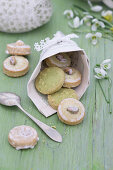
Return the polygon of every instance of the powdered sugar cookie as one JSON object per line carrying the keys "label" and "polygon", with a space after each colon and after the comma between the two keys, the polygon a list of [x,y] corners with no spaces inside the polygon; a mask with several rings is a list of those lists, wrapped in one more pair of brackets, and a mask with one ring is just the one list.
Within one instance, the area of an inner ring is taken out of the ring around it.
{"label": "powdered sugar cookie", "polygon": [[46,59],[46,64],[51,67],[54,66],[61,67],[59,68],[70,66],[71,62],[71,60],[69,56],[65,53],[60,53],[58,54],[57,54]]}
{"label": "powdered sugar cookie", "polygon": [[34,147],[37,143],[37,142],[39,139],[38,135],[35,129],[29,126],[23,125],[15,127],[14,128],[10,130],[8,137],[8,140],[11,145],[17,149],[17,150],[22,149],[34,148]]}
{"label": "powdered sugar cookie", "polygon": [[19,40],[15,43],[7,44],[7,48],[6,52],[7,54],[16,55],[29,55],[31,50],[30,46],[25,44],[24,43],[23,41]]}
{"label": "powdered sugar cookie", "polygon": [[78,99],[78,96],[75,90],[66,88],[61,88],[60,90],[50,95],[48,95],[48,101],[52,108],[54,108],[56,111],[58,108],[58,107],[62,100],[64,100],[66,98],[73,98]]}
{"label": "powdered sugar cookie", "polygon": [[81,81],[81,73],[76,69],[71,67],[67,67],[63,69],[65,73],[65,80],[63,86],[63,87],[72,88],[70,87],[75,87],[79,85],[80,85]]}
{"label": "powdered sugar cookie", "polygon": [[3,70],[4,74],[5,74],[11,77],[17,77],[25,75],[28,71],[29,69],[29,61],[25,58],[22,56],[11,56],[7,58],[3,63]]}
{"label": "powdered sugar cookie", "polygon": [[75,99],[71,98],[66,98],[68,99],[65,99],[60,103],[58,107],[58,111],[57,114],[60,120],[64,123],[70,125],[75,125],[81,123],[85,115],[85,110],[83,104],[79,101]]}

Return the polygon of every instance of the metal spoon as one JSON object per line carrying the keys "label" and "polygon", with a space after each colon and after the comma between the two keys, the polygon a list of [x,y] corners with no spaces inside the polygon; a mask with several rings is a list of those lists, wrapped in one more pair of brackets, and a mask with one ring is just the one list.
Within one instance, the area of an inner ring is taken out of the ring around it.
{"label": "metal spoon", "polygon": [[13,93],[9,93],[3,92],[5,93],[0,93],[0,104],[8,106],[17,106],[19,108],[31,119],[47,134],[51,139],[57,142],[62,142],[62,136],[58,133],[60,132],[58,132],[54,129],[40,121],[31,115],[22,108],[20,102],[21,101],[20,97]]}

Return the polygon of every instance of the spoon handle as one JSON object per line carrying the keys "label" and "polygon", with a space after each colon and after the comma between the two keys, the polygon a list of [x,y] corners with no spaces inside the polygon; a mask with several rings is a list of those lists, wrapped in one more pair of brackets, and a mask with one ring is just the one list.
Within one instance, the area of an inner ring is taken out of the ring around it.
{"label": "spoon handle", "polygon": [[58,132],[54,129],[40,121],[31,115],[22,108],[21,105],[17,104],[18,108],[19,108],[31,119],[46,133],[51,139],[57,142],[62,142],[62,137],[59,132]]}

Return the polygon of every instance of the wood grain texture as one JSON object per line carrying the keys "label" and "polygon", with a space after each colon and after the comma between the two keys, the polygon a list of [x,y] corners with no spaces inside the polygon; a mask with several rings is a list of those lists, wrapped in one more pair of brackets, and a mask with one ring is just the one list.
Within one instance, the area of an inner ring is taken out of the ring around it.
{"label": "wood grain texture", "polygon": [[[82,1],[78,0],[52,0],[54,12],[50,22],[42,27],[30,32],[21,34],[12,34],[0,33],[0,91],[14,92],[21,96],[22,100],[22,106],[30,113],[37,118],[49,125],[55,125],[58,131],[62,134],[63,138],[63,142],[61,144],[54,142],[47,137],[37,126],[19,110],[15,107],[11,108],[2,106],[0,104],[0,170],[113,170],[113,135],[112,131],[113,127],[113,113],[110,115],[108,112],[108,107],[103,97],[102,93],[98,84],[95,80],[93,76],[93,68],[96,63],[100,63],[103,59],[108,58],[113,58],[113,42],[108,40],[102,39],[100,41],[95,47],[91,45],[91,43],[84,38],[84,35],[80,35],[80,39],[77,40],[78,45],[85,50],[88,56],[90,61],[91,73],[91,81],[90,86],[81,100],[85,107],[86,111],[86,115],[84,120],[82,124],[75,126],[69,126],[64,124],[59,121],[57,115],[54,115],[46,119],[43,115],[42,116],[31,101],[27,96],[27,88],[26,90],[27,83],[32,73],[38,62],[39,58],[39,54],[34,49],[34,43],[49,36],[50,38],[58,29],[66,34],[71,33],[71,29],[67,26],[67,21],[62,14],[65,9],[69,9],[73,3],[81,3],[81,5],[85,5]],[[10,78],[3,74],[2,69],[2,64],[4,60],[7,56],[5,53],[6,44],[9,43],[14,42],[19,39],[32,46],[32,54],[28,57],[30,64],[30,70],[26,76],[18,78]],[[15,126],[24,124],[29,125],[36,129],[39,135],[40,139],[37,146],[33,149],[18,151],[11,147],[8,142],[8,136],[9,130]],[[107,83],[104,81],[102,83],[107,93]],[[112,79],[112,69],[110,72]],[[113,59],[112,61],[112,67],[113,65]],[[111,93],[113,93],[113,88]],[[113,102],[113,95],[112,100]]]}

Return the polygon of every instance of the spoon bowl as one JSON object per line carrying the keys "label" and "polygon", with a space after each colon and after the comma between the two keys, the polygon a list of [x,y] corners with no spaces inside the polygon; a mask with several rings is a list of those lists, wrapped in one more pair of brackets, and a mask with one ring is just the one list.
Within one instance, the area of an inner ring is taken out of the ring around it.
{"label": "spoon bowl", "polygon": [[7,106],[14,106],[18,104],[19,102],[19,105],[21,101],[20,97],[13,93],[7,93],[9,92],[6,93],[2,92],[4,93],[0,93],[0,104]]}

